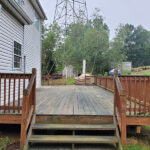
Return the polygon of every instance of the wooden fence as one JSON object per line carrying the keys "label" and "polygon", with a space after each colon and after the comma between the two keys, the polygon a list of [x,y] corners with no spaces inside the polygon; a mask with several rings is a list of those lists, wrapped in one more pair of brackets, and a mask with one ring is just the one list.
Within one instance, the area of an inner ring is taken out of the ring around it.
{"label": "wooden fence", "polygon": [[1,114],[0,119],[0,123],[10,124],[21,124],[21,136],[20,141],[21,147],[23,146],[26,139],[26,135],[28,127],[31,121],[33,115],[35,111],[36,101],[36,69],[32,69],[32,74],[0,74],[0,110]]}
{"label": "wooden fence", "polygon": [[49,85],[47,86],[52,85],[66,85],[66,78],[64,76],[60,75],[43,75],[42,78],[42,85]]}
{"label": "wooden fence", "polygon": [[96,85],[101,86],[101,87],[113,92],[114,92],[114,77],[104,77],[100,76],[102,77],[96,77]]}

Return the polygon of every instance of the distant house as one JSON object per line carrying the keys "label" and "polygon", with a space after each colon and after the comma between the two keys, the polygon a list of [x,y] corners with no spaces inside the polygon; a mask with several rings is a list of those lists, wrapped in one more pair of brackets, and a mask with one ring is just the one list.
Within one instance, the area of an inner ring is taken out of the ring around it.
{"label": "distant house", "polygon": [[31,73],[32,69],[33,68],[37,68],[37,87],[41,87],[41,23],[46,19],[47,19],[45,14],[39,2],[39,0],[0,0],[0,73]]}

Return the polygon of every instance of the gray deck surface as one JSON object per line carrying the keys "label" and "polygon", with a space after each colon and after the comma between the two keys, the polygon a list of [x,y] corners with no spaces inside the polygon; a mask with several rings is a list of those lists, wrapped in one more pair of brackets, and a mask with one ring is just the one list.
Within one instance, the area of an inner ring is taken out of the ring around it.
{"label": "gray deck surface", "polygon": [[106,91],[106,90],[96,86],[51,86],[49,87],[41,87],[43,88],[37,90],[37,106],[36,110],[37,114],[46,115],[113,115],[113,93]]}

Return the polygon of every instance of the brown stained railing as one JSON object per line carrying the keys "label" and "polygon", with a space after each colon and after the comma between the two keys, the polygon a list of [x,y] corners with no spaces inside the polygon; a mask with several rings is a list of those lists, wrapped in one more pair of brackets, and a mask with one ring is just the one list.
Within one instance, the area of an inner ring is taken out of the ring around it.
{"label": "brown stained railing", "polygon": [[121,84],[120,80],[118,76],[114,76],[114,114],[118,123],[121,133],[121,140],[124,145],[126,142],[126,135],[127,137],[126,132],[126,111],[127,113],[126,108],[127,110],[126,105],[126,93]]}
{"label": "brown stained railing", "polygon": [[143,115],[150,115],[150,82],[150,77],[146,76],[120,76],[120,79],[123,87],[127,92],[127,111],[128,115],[138,115],[136,116]]}
{"label": "brown stained railing", "polygon": [[[150,77],[146,76],[119,76],[120,81],[123,88],[126,92],[127,100],[127,115],[133,116],[134,115],[138,116],[143,115],[150,115],[150,81]],[[110,91],[114,92],[114,77],[97,77],[97,85],[102,87]]]}
{"label": "brown stained railing", "polygon": [[[25,141],[26,137],[27,130],[30,123],[33,115],[35,111],[36,99],[36,69],[32,69],[32,74],[4,74],[0,73],[0,112],[3,114],[7,113],[7,114],[20,114],[20,118],[21,130],[21,139],[20,144],[21,142],[21,147],[23,146]],[[14,119],[16,116],[14,115]]]}
{"label": "brown stained railing", "polygon": [[101,87],[113,92],[114,92],[114,78],[112,77],[104,77],[100,76],[102,77],[97,77],[96,80],[96,85],[101,86]]}
{"label": "brown stained railing", "polygon": [[23,96],[22,112],[21,130],[21,139],[20,144],[22,148],[24,144],[25,143],[27,130],[32,118],[33,114],[35,113],[36,101],[36,69],[32,69],[32,75],[30,79],[30,81],[26,89],[24,89]]}
{"label": "brown stained railing", "polygon": [[0,77],[0,109],[1,113],[20,113],[22,109],[23,91],[28,84],[31,77],[31,74],[2,74],[1,72]]}

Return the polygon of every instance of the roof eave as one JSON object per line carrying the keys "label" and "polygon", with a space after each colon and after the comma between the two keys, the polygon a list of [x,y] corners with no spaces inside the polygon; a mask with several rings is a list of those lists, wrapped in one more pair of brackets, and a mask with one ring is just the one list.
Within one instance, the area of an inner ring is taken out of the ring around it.
{"label": "roof eave", "polygon": [[28,16],[23,10],[16,2],[15,0],[0,0],[0,3],[1,1],[3,5],[17,18],[22,24],[27,25],[34,23],[32,21]]}

